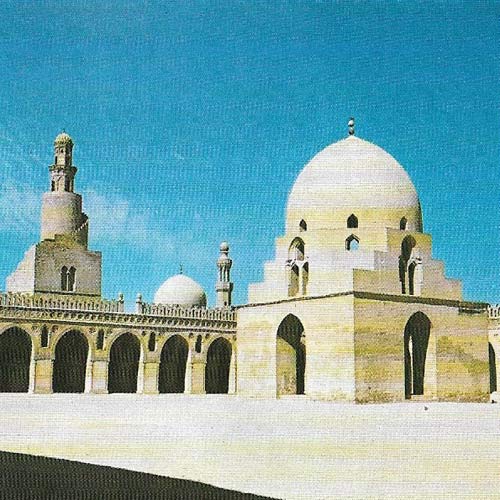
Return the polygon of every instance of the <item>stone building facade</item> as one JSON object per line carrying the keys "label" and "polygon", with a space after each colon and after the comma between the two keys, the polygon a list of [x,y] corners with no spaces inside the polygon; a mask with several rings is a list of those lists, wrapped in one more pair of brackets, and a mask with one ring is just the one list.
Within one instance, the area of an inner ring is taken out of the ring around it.
{"label": "stone building facade", "polygon": [[50,190],[43,195],[41,241],[29,249],[19,266],[7,279],[7,292],[0,296],[0,391],[46,393],[57,392],[224,393],[271,398],[296,395],[327,400],[371,402],[415,400],[464,401],[487,401],[496,390],[498,371],[496,356],[500,348],[500,313],[497,307],[462,300],[461,282],[445,277],[444,264],[432,257],[432,237],[424,232],[418,195],[408,175],[394,158],[377,146],[355,136],[351,120],[348,137],[324,149],[306,165],[293,186],[288,199],[285,234],[276,240],[275,260],[265,263],[263,282],[250,285],[247,305],[233,306],[229,246],[222,242],[217,263],[217,307],[207,309],[205,292],[195,281],[181,273],[167,280],[156,292],[153,304],[145,304],[139,295],[134,313],[125,313],[122,296],[113,302],[101,298],[101,254],[87,249],[89,219],[83,212],[81,196],[74,192],[73,141],[65,132],[54,140],[54,163],[50,168]]}

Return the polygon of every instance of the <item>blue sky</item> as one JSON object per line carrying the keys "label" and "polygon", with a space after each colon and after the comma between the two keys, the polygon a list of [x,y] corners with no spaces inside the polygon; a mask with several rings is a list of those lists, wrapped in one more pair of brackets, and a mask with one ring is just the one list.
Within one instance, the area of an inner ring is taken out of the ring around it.
{"label": "blue sky", "polygon": [[500,1],[384,2],[247,2],[233,1],[112,2],[64,1],[1,2],[0,9],[0,165],[2,180],[0,191],[0,281],[4,281],[28,247],[38,240],[40,196],[47,189],[53,139],[63,127],[75,139],[75,163],[79,168],[76,189],[84,195],[85,210],[91,218],[91,248],[103,251],[103,293],[110,298],[123,291],[130,305],[139,291],[149,302],[158,286],[183,265],[186,273],[204,285],[213,304],[219,241],[229,240],[234,261],[235,303],[245,302],[248,283],[262,279],[263,262],[274,257],[274,238],[283,234],[286,197],[302,166],[323,147],[346,136],[347,117],[355,115],[358,135],[385,148],[406,168],[418,190],[423,208],[425,230],[433,235],[435,257],[445,261],[447,274],[463,280],[466,299],[500,302]]}

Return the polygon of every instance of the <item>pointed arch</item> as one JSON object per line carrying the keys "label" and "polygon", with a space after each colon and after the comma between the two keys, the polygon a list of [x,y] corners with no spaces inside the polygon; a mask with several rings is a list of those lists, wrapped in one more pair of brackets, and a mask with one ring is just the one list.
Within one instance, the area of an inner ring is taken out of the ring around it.
{"label": "pointed arch", "polygon": [[400,221],[400,230],[406,230],[407,226],[407,219],[406,217],[402,217]]}
{"label": "pointed arch", "polygon": [[404,371],[405,393],[405,399],[411,399],[411,395],[424,395],[424,389],[425,365],[431,327],[431,323],[428,317],[422,312],[417,312],[411,316],[406,324],[404,332]]}
{"label": "pointed arch", "polygon": [[293,297],[297,295],[299,291],[299,270],[298,265],[294,264],[289,267],[288,273],[289,271],[288,286],[288,296]]}
{"label": "pointed arch", "polygon": [[180,335],[173,335],[164,344],[161,352],[158,383],[158,388],[160,393],[183,393],[185,389],[185,379],[189,348],[186,339]]}
{"label": "pointed arch", "polygon": [[347,222],[347,228],[358,228],[358,219],[356,215],[354,214],[352,214],[348,217]]}
{"label": "pointed arch", "polygon": [[28,392],[29,388],[29,378],[32,348],[32,342],[28,333],[24,330],[18,327],[12,327],[0,334],[0,392]]}
{"label": "pointed arch", "polygon": [[352,234],[346,239],[345,244],[345,246],[346,250],[350,251],[354,251],[358,250],[359,246],[359,238],[353,234]]}
{"label": "pointed arch", "polygon": [[489,363],[490,385],[490,393],[497,392],[497,379],[496,358],[495,351],[491,343],[488,343],[489,359]]}
{"label": "pointed arch", "polygon": [[82,393],[85,389],[85,383],[87,362],[89,349],[88,342],[85,336],[79,330],[73,330],[65,333],[57,342],[55,349],[55,355],[53,367],[52,386],[53,392],[60,393]]}
{"label": "pointed arch", "polygon": [[229,379],[232,351],[231,343],[223,337],[219,337],[212,342],[209,347],[207,353],[207,361],[205,371],[205,389],[207,394],[228,393],[229,389]]}
{"label": "pointed arch", "polygon": [[304,232],[307,231],[307,224],[305,220],[303,219],[302,219],[299,224],[299,230],[300,232]]}
{"label": "pointed arch", "polygon": [[74,266],[70,267],[68,271],[67,286],[67,290],[70,291],[75,291],[76,281],[76,270]]}
{"label": "pointed arch", "polygon": [[302,337],[304,330],[302,323],[296,316],[290,314],[282,320],[277,330],[276,351],[276,380],[277,396],[293,394],[304,394],[305,386],[305,369],[306,357],[305,346],[302,342]]}
{"label": "pointed arch", "polygon": [[141,348],[140,343],[136,336],[130,333],[123,333],[115,340],[111,346],[108,370],[108,393],[133,393],[137,392],[137,387],[139,363]]}
{"label": "pointed arch", "polygon": [[291,243],[289,247],[288,257],[289,261],[301,261],[305,259],[305,245],[303,239],[296,237]]}
{"label": "pointed arch", "polygon": [[63,291],[67,291],[68,289],[68,268],[65,266],[64,265],[61,269],[61,290]]}

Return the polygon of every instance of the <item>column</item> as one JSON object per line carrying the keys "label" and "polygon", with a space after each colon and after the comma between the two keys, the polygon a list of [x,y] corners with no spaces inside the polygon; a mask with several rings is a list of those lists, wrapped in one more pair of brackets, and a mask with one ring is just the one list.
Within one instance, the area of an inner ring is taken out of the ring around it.
{"label": "column", "polygon": [[228,394],[236,394],[237,390],[237,386],[236,375],[237,377],[236,368],[236,353],[235,344],[231,344],[232,349],[231,350],[231,357],[230,364],[229,375]]}
{"label": "column", "polygon": [[97,359],[92,362],[91,367],[92,372],[91,381],[91,392],[95,394],[108,394],[108,366],[109,362],[105,359]]}
{"label": "column", "polygon": [[158,386],[159,366],[159,362],[145,362],[144,365],[143,394],[159,394]]}
{"label": "column", "polygon": [[48,358],[35,359],[34,382],[34,392],[38,394],[48,394],[52,393],[52,381],[53,365],[53,361],[50,357]]}

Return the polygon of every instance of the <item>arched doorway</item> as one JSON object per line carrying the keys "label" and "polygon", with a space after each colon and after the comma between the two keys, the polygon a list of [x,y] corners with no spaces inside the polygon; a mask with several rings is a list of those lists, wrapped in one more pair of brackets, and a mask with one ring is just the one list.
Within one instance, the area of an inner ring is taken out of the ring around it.
{"label": "arched doorway", "polygon": [[140,344],[138,339],[132,334],[126,333],[121,335],[113,342],[110,352],[110,358],[108,372],[108,393],[135,393],[137,390],[137,385],[140,351]]}
{"label": "arched doorway", "polygon": [[228,393],[229,389],[229,376],[232,351],[231,343],[226,339],[221,337],[213,341],[208,348],[207,357],[207,361],[205,371],[205,389],[207,394]]}
{"label": "arched doorway", "polygon": [[160,361],[158,387],[159,393],[183,393],[185,389],[185,383],[186,367],[188,356],[188,343],[181,335],[174,335],[166,341],[162,349]]}
{"label": "arched doorway", "polygon": [[405,387],[405,399],[411,399],[412,395],[424,395],[424,386],[425,364],[431,325],[429,318],[421,312],[417,312],[410,317],[405,327],[404,334],[404,365]]}
{"label": "arched doorway", "polygon": [[489,362],[490,384],[490,393],[497,392],[497,381],[496,360],[495,351],[491,343],[488,344],[489,350]]}
{"label": "arched doorway", "polygon": [[306,358],[305,347],[301,340],[304,329],[302,324],[296,316],[292,315],[288,315],[281,323],[278,329],[276,347],[276,375],[277,395],[304,394],[305,376],[305,368]]}
{"label": "arched doorway", "polygon": [[79,393],[84,392],[85,388],[86,368],[89,348],[87,340],[81,332],[74,330],[66,333],[61,337],[57,343],[55,350],[55,354],[52,383],[53,392],[60,393]]}
{"label": "arched doorway", "polygon": [[29,334],[21,328],[16,327],[12,327],[0,335],[0,392],[28,392],[32,344]]}

